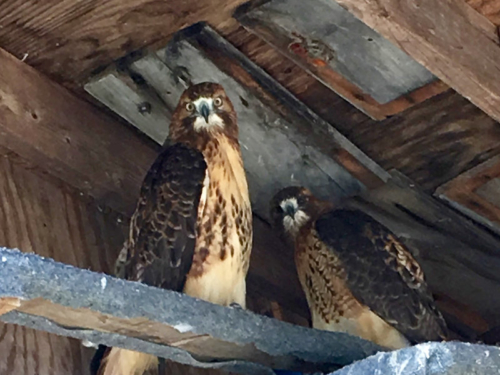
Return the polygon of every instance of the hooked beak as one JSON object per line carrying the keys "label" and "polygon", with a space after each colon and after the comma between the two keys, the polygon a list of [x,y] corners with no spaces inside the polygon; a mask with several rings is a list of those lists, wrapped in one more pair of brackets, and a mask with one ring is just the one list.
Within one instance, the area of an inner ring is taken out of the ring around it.
{"label": "hooked beak", "polygon": [[287,204],[284,209],[285,214],[293,218],[294,218],[296,211],[295,212],[295,207],[291,204]]}
{"label": "hooked beak", "polygon": [[200,104],[199,112],[204,118],[207,124],[208,124],[209,120],[210,110],[208,103],[204,102]]}

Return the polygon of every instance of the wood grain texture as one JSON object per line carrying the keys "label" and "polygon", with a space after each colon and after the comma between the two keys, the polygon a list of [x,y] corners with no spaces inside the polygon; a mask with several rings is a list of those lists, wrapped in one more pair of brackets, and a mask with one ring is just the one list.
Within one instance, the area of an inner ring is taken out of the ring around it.
{"label": "wood grain texture", "polygon": [[72,0],[25,1],[21,0],[7,0],[2,2],[0,13],[0,45],[20,59],[25,56],[26,62],[60,82],[80,82],[94,70],[148,44],[167,37],[179,29],[201,20],[208,20],[217,24],[229,17],[236,6],[245,0],[204,0],[172,1],[150,0],[113,0],[109,1],[87,0],[82,1]]}
{"label": "wood grain texture", "polygon": [[[115,259],[121,247],[128,228],[128,219],[103,206],[99,206],[93,199],[84,196],[31,163],[0,147],[0,194],[2,198],[0,206],[0,244],[31,252],[82,268],[111,273]],[[22,327],[0,323],[0,374],[52,375],[75,374],[87,374],[93,350],[83,347],[79,341],[56,336]],[[252,270],[249,277],[249,305],[259,313],[269,313],[261,307],[277,300],[284,312],[282,320],[307,326],[308,311],[296,276],[292,257],[281,258],[281,254],[286,255],[287,249],[276,239],[267,225],[255,217],[256,229],[256,239],[252,259]],[[220,374],[220,371],[199,369],[195,372],[191,368],[170,362],[167,367],[169,374],[182,374],[186,372],[205,374]],[[272,268],[268,265],[276,263],[277,267]]]}
{"label": "wood grain texture", "polygon": [[500,125],[468,101],[454,92],[450,91],[420,104],[401,114],[381,122],[367,121],[351,127],[347,126],[339,127],[350,140],[386,169],[396,168],[417,183],[428,192],[433,192],[440,185],[471,168],[500,153]]}
{"label": "wood grain texture", "polygon": [[500,136],[498,124],[471,103],[452,90],[434,97],[381,122],[373,121],[301,69],[289,60],[280,58],[278,52],[274,50],[266,43],[234,22],[218,29],[234,45],[304,103],[343,134],[364,152],[385,169],[397,168],[429,192],[461,173],[481,163],[499,152]]}
{"label": "wood grain texture", "polygon": [[248,58],[265,71],[284,87],[321,117],[340,131],[354,127],[358,124],[369,120],[368,116],[364,114],[302,69],[292,61],[288,59],[283,59],[281,54],[267,43],[255,35],[250,33],[235,21],[235,20],[217,26],[217,31]]}
{"label": "wood grain texture", "polygon": [[495,119],[500,120],[500,87],[498,80],[500,69],[500,48],[492,36],[485,35],[485,26],[470,21],[479,21],[468,13],[469,6],[464,1],[450,0],[380,0],[376,1],[364,0],[336,0],[364,22],[397,45],[443,81]]}
{"label": "wood grain texture", "polygon": [[31,68],[3,50],[0,50],[0,136],[0,145],[9,148],[21,156],[36,163],[56,176],[96,199],[121,212],[130,213],[135,206],[135,202],[145,170],[143,166],[151,164],[156,153],[147,142],[138,138],[135,132],[101,113],[89,103],[77,98],[65,89],[47,79]]}
{"label": "wood grain texture", "polygon": [[500,157],[496,156],[456,177],[452,180],[441,186],[436,190],[435,195],[447,201],[454,207],[479,222],[500,234],[500,203],[499,199],[500,195]]}
{"label": "wood grain texture", "polygon": [[[62,183],[52,178],[35,173],[36,168],[2,149],[0,153],[0,197],[0,242],[3,246],[16,247],[27,252],[32,252],[70,264],[99,271],[109,271],[123,241],[125,228],[121,216],[100,210],[96,204],[65,187]],[[0,323],[0,374],[51,375],[87,375],[93,350],[83,347],[79,341],[9,324]]]}
{"label": "wood grain texture", "polygon": [[387,40],[369,28],[334,2],[328,3],[321,1],[306,4],[295,0],[274,0],[259,6],[249,6],[245,4],[238,9],[235,16],[248,30],[265,40],[284,56],[294,62],[349,102],[374,119],[380,120],[397,113],[447,89],[446,85],[434,77],[424,68]]}
{"label": "wood grain texture", "polygon": [[468,4],[477,11],[489,19],[490,21],[496,25],[500,25],[500,0],[465,0],[467,4]]}

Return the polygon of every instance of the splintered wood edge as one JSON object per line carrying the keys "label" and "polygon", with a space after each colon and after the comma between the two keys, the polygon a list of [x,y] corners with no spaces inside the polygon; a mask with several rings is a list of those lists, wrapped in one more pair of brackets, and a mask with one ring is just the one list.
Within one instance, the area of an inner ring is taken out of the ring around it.
{"label": "splintered wood edge", "polygon": [[345,334],[321,331],[292,325],[242,310],[219,306],[178,293],[81,269],[28,253],[0,248],[2,281],[0,285],[0,298],[5,298],[0,306],[6,306],[11,311],[0,316],[2,321],[71,337],[147,353],[199,367],[218,367],[230,370],[242,367],[276,368],[299,371],[329,371],[361,359],[385,349],[370,342]]}
{"label": "splintered wood edge", "polygon": [[259,350],[252,344],[238,344],[217,339],[207,334],[198,334],[183,330],[186,327],[177,327],[157,322],[141,317],[126,319],[113,316],[84,308],[74,308],[61,305],[39,298],[28,300],[7,297],[0,300],[3,305],[0,309],[1,314],[15,310],[19,312],[48,319],[55,324],[65,328],[91,330],[109,333],[114,333],[151,342],[170,346],[185,350],[191,354],[213,360],[222,360],[235,359],[251,361],[269,366],[273,364],[275,360],[272,356]]}
{"label": "splintered wood edge", "polygon": [[0,299],[0,316],[17,309],[21,306],[21,301],[23,301],[19,298],[13,297],[3,297],[1,298]]}

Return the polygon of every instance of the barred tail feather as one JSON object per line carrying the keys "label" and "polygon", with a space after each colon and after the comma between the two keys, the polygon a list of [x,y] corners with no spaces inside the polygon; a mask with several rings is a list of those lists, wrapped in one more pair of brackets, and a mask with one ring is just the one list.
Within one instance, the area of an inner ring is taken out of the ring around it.
{"label": "barred tail feather", "polygon": [[117,348],[110,348],[103,358],[97,375],[142,375],[150,369],[158,367],[158,358],[149,354]]}

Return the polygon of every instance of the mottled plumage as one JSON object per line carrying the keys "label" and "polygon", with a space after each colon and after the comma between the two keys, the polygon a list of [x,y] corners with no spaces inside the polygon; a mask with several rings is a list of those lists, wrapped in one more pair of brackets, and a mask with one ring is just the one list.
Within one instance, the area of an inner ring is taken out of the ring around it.
{"label": "mottled plumage", "polygon": [[445,322],[437,308],[425,282],[422,269],[402,242],[387,228],[362,211],[350,209],[335,209],[331,203],[318,200],[306,188],[290,187],[277,193],[271,203],[271,214],[275,228],[294,246],[297,271],[310,308],[314,328],[346,332],[391,348],[400,348],[413,343],[445,339],[447,332]]}
{"label": "mottled plumage", "polygon": [[[203,83],[191,87],[184,92],[172,117],[167,144],[150,169],[143,183],[137,207],[131,221],[129,236],[117,260],[116,272],[117,276],[159,287],[183,292],[191,296],[222,305],[238,304],[245,308],[246,280],[252,243],[252,216],[247,184],[238,141],[238,129],[235,111],[223,88],[215,83]],[[155,357],[122,349],[113,348],[106,353],[99,370],[101,375],[140,375],[149,368],[157,366],[158,362]]]}

